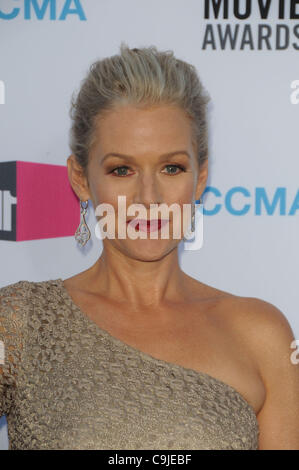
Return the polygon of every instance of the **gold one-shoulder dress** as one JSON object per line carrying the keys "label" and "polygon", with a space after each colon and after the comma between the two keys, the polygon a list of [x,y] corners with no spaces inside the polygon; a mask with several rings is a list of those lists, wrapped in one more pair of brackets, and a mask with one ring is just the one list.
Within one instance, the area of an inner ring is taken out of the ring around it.
{"label": "gold one-shoulder dress", "polygon": [[63,283],[63,279],[36,282],[23,280],[0,288],[0,340],[5,354],[0,365],[0,415],[6,414],[9,443],[9,449],[120,449],[155,449],[258,450],[259,428],[254,409],[236,389],[209,374],[190,369],[158,359],[138,350],[116,338],[89,319],[73,301]]}

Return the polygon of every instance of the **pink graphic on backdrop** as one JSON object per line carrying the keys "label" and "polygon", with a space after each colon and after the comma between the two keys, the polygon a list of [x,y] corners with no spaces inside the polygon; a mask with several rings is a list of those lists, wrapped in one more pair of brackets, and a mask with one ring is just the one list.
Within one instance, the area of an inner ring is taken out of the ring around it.
{"label": "pink graphic on backdrop", "polygon": [[16,192],[17,200],[16,227],[17,231],[16,236],[17,241],[60,237],[73,236],[80,222],[80,211],[79,200],[69,183],[67,170],[66,166],[38,163],[17,161],[16,176]]}

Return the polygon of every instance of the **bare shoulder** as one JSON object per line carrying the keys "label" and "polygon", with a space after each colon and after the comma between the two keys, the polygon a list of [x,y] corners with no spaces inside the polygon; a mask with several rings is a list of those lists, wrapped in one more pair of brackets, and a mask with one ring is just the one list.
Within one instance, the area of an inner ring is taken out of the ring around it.
{"label": "bare shoulder", "polygon": [[239,344],[246,348],[261,377],[266,388],[273,382],[279,373],[279,367],[284,369],[285,373],[299,375],[294,369],[299,369],[299,364],[295,368],[291,360],[296,349],[296,342],[292,328],[285,314],[277,307],[273,304],[265,300],[254,297],[245,297],[236,295],[202,284],[201,288],[214,305],[213,314],[217,321],[217,325],[224,331],[229,332],[232,338],[238,339]]}
{"label": "bare shoulder", "polygon": [[260,298],[252,297],[231,296],[229,300],[231,308],[232,317],[237,327],[242,325],[245,326],[248,335],[248,339],[255,342],[255,346],[258,346],[261,339],[263,344],[260,344],[261,349],[267,341],[276,341],[276,345],[286,340],[294,340],[294,334],[286,315],[277,307],[273,304]]}
{"label": "bare shoulder", "polygon": [[266,389],[274,386],[275,383],[281,379],[284,374],[296,380],[299,388],[299,377],[298,364],[295,368],[291,360],[292,354],[296,348],[296,342],[292,328],[285,314],[277,307],[271,303],[262,299],[251,297],[239,297],[237,296],[230,299],[231,313],[231,318],[233,321],[233,328],[238,330],[250,348],[264,383]]}
{"label": "bare shoulder", "polygon": [[277,307],[273,304],[261,298],[240,296],[200,283],[199,292],[203,299],[215,300],[217,303],[217,314],[224,319],[232,323],[232,327],[247,337],[248,341],[252,341],[255,348],[262,339],[261,349],[267,341],[279,341],[294,340],[294,334],[286,315]]}
{"label": "bare shoulder", "polygon": [[294,333],[284,313],[272,303],[256,298],[240,298],[237,303],[240,307],[242,322],[246,327],[246,341],[250,346],[260,372],[266,392],[266,397],[262,407],[257,416],[260,428],[259,449],[265,450],[274,449],[299,450],[299,404],[298,400],[299,386],[299,357]]}
{"label": "bare shoulder", "polygon": [[233,328],[243,335],[253,347],[257,354],[262,352],[264,357],[264,349],[267,349],[272,342],[271,350],[287,343],[289,348],[291,342],[295,339],[293,331],[284,313],[277,307],[271,303],[262,299],[254,297],[245,297],[234,295],[222,296],[221,308],[220,311],[223,315],[225,313],[227,317],[233,324]]}

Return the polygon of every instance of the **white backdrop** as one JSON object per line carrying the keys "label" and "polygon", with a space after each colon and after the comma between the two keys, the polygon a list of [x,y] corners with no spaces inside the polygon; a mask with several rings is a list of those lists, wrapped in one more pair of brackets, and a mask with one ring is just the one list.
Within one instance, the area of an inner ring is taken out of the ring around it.
{"label": "white backdrop", "polygon": [[[68,137],[70,122],[68,115],[71,93],[78,88],[91,63],[98,59],[117,53],[122,39],[131,47],[154,45],[163,50],[172,49],[176,56],[195,65],[202,81],[212,99],[209,107],[210,141],[209,191],[204,196],[205,210],[212,210],[220,203],[219,213],[204,216],[204,244],[199,251],[181,251],[180,258],[182,269],[192,276],[212,286],[243,296],[257,297],[273,303],[286,315],[293,329],[295,338],[299,338],[298,293],[297,273],[299,262],[297,246],[299,230],[298,216],[299,200],[295,201],[298,190],[299,81],[299,33],[299,4],[295,6],[294,18],[290,18],[290,1],[285,1],[285,18],[278,18],[278,1],[271,1],[268,17],[262,19],[256,1],[252,1],[251,16],[242,20],[233,16],[233,1],[228,1],[228,19],[223,18],[221,8],[219,18],[204,19],[204,0],[125,0],[38,1],[16,0],[0,0],[0,130],[1,162],[15,160],[64,165],[69,154]],[[0,240],[0,287],[23,279],[35,281],[69,277],[90,267],[100,255],[102,246],[91,229],[93,241],[83,250],[78,248],[72,236],[19,242]],[[218,32],[228,27],[239,33],[234,49],[228,44],[221,50]],[[262,24],[271,34],[267,49],[264,42],[258,50],[258,34]],[[7,448],[6,423],[1,418],[0,448]],[[215,50],[209,42],[204,49],[204,38],[207,33],[214,34]],[[276,42],[278,29],[281,43],[286,37],[289,43],[278,51]],[[264,194],[269,206],[262,201],[260,214],[257,210],[259,197]],[[276,193],[281,196],[272,212],[270,207]],[[232,209],[239,210],[249,205],[246,214],[235,215]],[[242,34],[253,42],[241,48]],[[88,226],[94,228],[95,219],[89,210]],[[229,192],[234,188],[240,188],[232,197],[229,205]],[[245,11],[245,1],[240,1],[240,10]]]}

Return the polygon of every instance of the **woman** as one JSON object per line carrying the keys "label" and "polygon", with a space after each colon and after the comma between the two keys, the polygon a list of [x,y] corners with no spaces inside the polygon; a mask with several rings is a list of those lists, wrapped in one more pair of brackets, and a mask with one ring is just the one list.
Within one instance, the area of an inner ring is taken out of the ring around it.
{"label": "woman", "polygon": [[[184,234],[183,228],[179,240],[173,237],[175,219],[170,212],[168,222],[169,238],[119,238],[119,226],[115,227],[115,238],[103,238],[103,253],[90,268],[72,277],[38,282],[20,281],[0,289],[1,335],[6,353],[1,376],[1,414],[7,413],[10,449],[299,449],[299,369],[290,360],[290,345],[295,337],[283,313],[271,304],[259,299],[242,297],[216,289],[192,278],[181,270],[178,263],[178,246]],[[148,230],[146,219],[151,221],[151,204],[193,205],[202,195],[207,181],[208,165],[206,106],[209,100],[193,66],[175,58],[172,52],[158,52],[155,47],[130,49],[122,42],[120,54],[94,63],[72,104],[71,155],[67,161],[69,181],[81,202],[83,216],[87,201],[91,199],[94,209],[104,203],[111,205],[118,221],[118,196],[126,196],[126,206],[137,204],[145,208],[145,217],[135,229]],[[80,244],[87,243],[86,229],[75,233]],[[161,228],[156,225],[156,232],[161,235]],[[124,224],[133,219],[126,216]]]}

